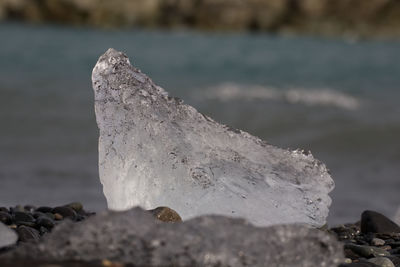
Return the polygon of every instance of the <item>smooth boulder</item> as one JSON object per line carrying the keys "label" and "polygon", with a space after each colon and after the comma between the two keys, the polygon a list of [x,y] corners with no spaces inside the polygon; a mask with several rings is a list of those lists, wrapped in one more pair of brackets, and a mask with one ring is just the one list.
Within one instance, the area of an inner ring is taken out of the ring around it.
{"label": "smooth boulder", "polygon": [[379,212],[371,211],[367,210],[362,213],[361,218],[361,232],[366,233],[400,233],[400,226],[382,214],[378,213]]}
{"label": "smooth boulder", "polygon": [[79,261],[93,261],[106,259],[117,262],[126,263],[134,263],[139,266],[336,266],[343,261],[342,247],[335,237],[323,231],[300,225],[280,225],[263,228],[255,227],[244,220],[218,216],[206,216],[197,218],[181,223],[163,223],[156,220],[150,213],[139,208],[135,208],[124,212],[117,212],[109,211],[90,218],[80,223],[67,222],[60,225],[38,246],[28,244],[4,256],[10,258],[43,260],[53,262],[70,260]]}
{"label": "smooth boulder", "polygon": [[7,226],[0,222],[0,249],[14,245],[17,242],[18,238],[17,234]]}

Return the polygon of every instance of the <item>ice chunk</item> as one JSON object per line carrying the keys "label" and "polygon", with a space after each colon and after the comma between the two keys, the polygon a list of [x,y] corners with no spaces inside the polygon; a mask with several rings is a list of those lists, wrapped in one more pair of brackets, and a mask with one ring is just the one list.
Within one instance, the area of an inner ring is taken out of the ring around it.
{"label": "ice chunk", "polygon": [[328,193],[333,189],[334,184],[324,164],[314,159],[312,155],[298,150],[292,151],[277,148],[243,131],[234,129],[216,122],[180,100],[169,96],[162,88],[154,84],[149,77],[131,65],[126,55],[111,48],[105,54],[100,57],[93,71],[92,79],[95,96],[95,111],[100,132],[99,145],[99,165],[100,177],[109,208],[117,210],[124,210],[136,205],[149,209],[159,206],[167,206],[173,208],[185,219],[204,214],[219,214],[237,217],[243,217],[255,225],[263,226],[280,223],[305,223],[319,227],[325,223],[331,201]]}

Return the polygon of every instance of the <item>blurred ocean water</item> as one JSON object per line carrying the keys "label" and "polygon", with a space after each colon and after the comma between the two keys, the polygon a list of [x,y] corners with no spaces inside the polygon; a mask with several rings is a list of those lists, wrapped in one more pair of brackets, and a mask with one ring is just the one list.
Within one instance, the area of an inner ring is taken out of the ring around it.
{"label": "blurred ocean water", "polygon": [[282,37],[265,35],[146,31],[102,31],[84,28],[71,28],[4,23],[0,27],[0,206],[30,203],[38,205],[54,205],[76,200],[82,201],[88,209],[100,210],[106,207],[97,171],[97,127],[95,122],[90,75],[97,58],[109,47],[124,51],[134,64],[172,95],[177,96],[218,121],[254,134],[275,145],[286,148],[311,150],[314,156],[326,163],[336,183],[336,188],[331,195],[333,200],[329,222],[333,224],[356,221],[363,209],[374,209],[391,216],[400,205],[400,106],[400,41],[366,41],[354,43],[341,40],[304,37]]}

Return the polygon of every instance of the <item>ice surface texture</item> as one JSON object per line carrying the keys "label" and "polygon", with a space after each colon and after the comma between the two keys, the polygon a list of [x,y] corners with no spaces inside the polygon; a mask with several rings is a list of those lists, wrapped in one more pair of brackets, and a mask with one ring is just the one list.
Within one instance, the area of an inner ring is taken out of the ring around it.
{"label": "ice surface texture", "polygon": [[116,210],[124,210],[136,205],[148,209],[166,205],[174,209],[185,219],[205,214],[219,214],[237,217],[243,217],[255,225],[264,226],[281,223],[306,223],[318,227],[325,223],[331,201],[328,193],[334,188],[334,184],[324,164],[314,159],[312,155],[298,150],[292,151],[277,148],[246,132],[220,124],[178,99],[169,97],[165,91],[139,70],[133,67],[126,55],[110,48],[105,54],[100,57],[93,71],[92,79],[95,96],[95,107],[97,122],[100,131],[99,146],[99,165],[100,177],[109,208]]}

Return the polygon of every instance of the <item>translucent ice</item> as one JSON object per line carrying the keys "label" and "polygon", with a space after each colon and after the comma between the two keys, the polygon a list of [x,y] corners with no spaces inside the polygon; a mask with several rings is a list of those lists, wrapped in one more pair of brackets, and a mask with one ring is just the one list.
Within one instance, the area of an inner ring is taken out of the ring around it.
{"label": "translucent ice", "polygon": [[328,193],[333,189],[334,184],[324,164],[314,159],[312,155],[298,150],[292,151],[277,148],[248,133],[218,123],[178,99],[169,97],[163,89],[153,83],[150,78],[131,65],[126,55],[111,48],[105,54],[100,57],[93,71],[92,78],[95,95],[95,108],[97,121],[100,132],[99,145],[99,169],[105,195],[110,209],[123,210],[138,205],[149,210],[158,206],[167,206],[174,209],[185,219],[204,214],[218,214],[243,217],[255,225],[263,226],[280,223],[305,223],[319,227],[325,223],[331,201]]}

